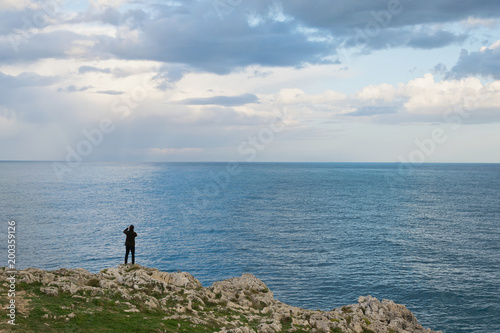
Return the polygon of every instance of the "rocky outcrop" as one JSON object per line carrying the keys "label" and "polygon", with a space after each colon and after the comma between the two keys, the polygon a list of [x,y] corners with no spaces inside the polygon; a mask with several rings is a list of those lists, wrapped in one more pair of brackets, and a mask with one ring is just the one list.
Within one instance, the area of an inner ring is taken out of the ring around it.
{"label": "rocky outcrop", "polygon": [[[359,297],[358,303],[337,308],[331,311],[313,311],[287,305],[275,299],[272,293],[262,281],[250,274],[218,282],[207,288],[191,275],[183,272],[169,273],[137,265],[121,265],[117,267],[105,269],[96,274],[91,273],[83,269],[61,269],[50,272],[33,268],[18,271],[17,281],[29,285],[34,285],[44,295],[56,297],[62,294],[83,298],[88,302],[97,299],[112,298],[125,307],[123,311],[129,313],[145,311],[153,311],[161,313],[164,321],[177,320],[191,323],[192,327],[205,327],[212,328],[214,332],[234,333],[315,332],[381,332],[386,333],[435,332],[420,325],[413,313],[404,306],[389,300],[380,301],[370,296]],[[8,273],[3,268],[0,272],[0,279],[5,286]],[[75,313],[71,312],[63,319],[69,322],[75,317]]]}

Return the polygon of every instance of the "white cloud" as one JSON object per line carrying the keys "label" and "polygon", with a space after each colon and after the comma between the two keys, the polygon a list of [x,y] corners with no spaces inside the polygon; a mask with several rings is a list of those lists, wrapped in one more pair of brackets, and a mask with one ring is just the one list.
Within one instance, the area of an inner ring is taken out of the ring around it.
{"label": "white cloud", "polygon": [[334,116],[350,115],[361,116],[360,121],[371,119],[376,122],[380,122],[382,118],[389,123],[396,122],[429,122],[444,121],[443,116],[452,110],[464,109],[477,116],[470,118],[475,122],[500,121],[500,113],[498,109],[500,105],[500,81],[495,81],[488,83],[483,83],[480,79],[471,77],[436,81],[433,75],[429,73],[421,77],[397,85],[383,84],[367,86],[350,95],[345,95],[335,91],[327,90],[320,94],[306,94],[302,89],[283,89],[278,93],[267,97],[259,96],[261,100],[267,103],[275,102],[290,108],[299,122],[303,123],[308,119],[322,119],[326,121]]}
{"label": "white cloud", "polygon": [[496,27],[498,23],[498,19],[489,19],[473,17],[468,17],[467,19],[462,21],[462,25],[463,24],[468,27],[486,27],[492,29]]}
{"label": "white cloud", "polygon": [[427,74],[422,77],[412,80],[400,88],[400,94],[408,99],[404,106],[409,113],[428,114],[443,114],[448,110],[452,108],[471,108],[476,109],[480,108],[491,107],[495,99],[498,100],[499,94],[497,91],[490,89],[493,85],[483,85],[479,79],[471,77],[458,80],[445,80],[436,82],[432,74]]}
{"label": "white cloud", "polygon": [[117,7],[121,5],[125,4],[129,2],[128,0],[89,0],[90,5],[95,8],[100,8]]}
{"label": "white cloud", "polygon": [[494,50],[500,47],[500,40],[498,40],[492,44],[488,47],[484,46],[479,49],[479,52],[483,53],[487,51],[488,50]]}
{"label": "white cloud", "polygon": [[0,1],[0,10],[20,11],[26,9],[35,9],[39,8],[39,6],[36,2],[29,0],[4,0]]}
{"label": "white cloud", "polygon": [[362,100],[372,100],[370,101],[381,100],[387,102],[394,100],[396,96],[397,90],[393,85],[387,84],[382,84],[378,85],[372,85],[365,87],[360,91],[356,95],[356,97]]}

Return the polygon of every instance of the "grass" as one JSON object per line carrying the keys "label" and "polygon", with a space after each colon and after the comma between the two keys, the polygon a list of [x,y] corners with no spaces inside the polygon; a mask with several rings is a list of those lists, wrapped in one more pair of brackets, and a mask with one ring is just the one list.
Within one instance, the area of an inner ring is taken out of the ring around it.
{"label": "grass", "polygon": [[350,307],[344,306],[343,306],[341,310],[342,310],[343,313],[352,313],[353,311]]}
{"label": "grass", "polygon": [[[189,332],[195,333],[220,331],[223,321],[227,329],[243,326],[256,330],[261,322],[265,322],[269,324],[273,323],[273,311],[261,312],[267,305],[253,296],[256,290],[246,290],[238,295],[237,299],[249,299],[258,318],[247,317],[236,310],[226,307],[227,302],[220,292],[213,296],[209,293],[203,293],[192,299],[192,291],[159,283],[140,283],[139,290],[131,289],[124,294],[116,288],[102,289],[85,287],[73,295],[59,288],[57,296],[48,295],[40,291],[41,283],[28,284],[20,282],[16,285],[16,304],[26,304],[16,312],[16,326],[9,325],[6,320],[0,323],[0,332],[95,332]],[[286,315],[281,318],[282,332],[307,333],[312,329],[308,326],[293,325],[294,314],[290,311],[290,315]],[[350,306],[345,306],[340,309],[344,318],[333,318],[329,321],[338,323],[346,321],[347,325],[351,325],[353,319],[354,311]],[[6,285],[0,285],[0,317],[8,318],[6,308],[8,302]],[[91,278],[86,281],[85,286],[99,287],[99,279]],[[296,317],[309,321],[314,312],[308,311]],[[162,304],[163,309],[147,306],[151,300]],[[330,333],[343,333],[342,328],[331,328]],[[371,326],[371,321],[365,317],[361,323]],[[362,333],[375,333],[364,326]],[[173,316],[178,311],[189,317]],[[127,270],[136,270],[138,266],[127,266]],[[139,312],[129,312],[136,308]],[[399,332],[389,329],[389,333]],[[185,307],[180,312],[179,306]],[[190,320],[200,323],[195,325]],[[190,303],[193,309],[187,308]]]}
{"label": "grass", "polygon": [[[187,321],[168,319],[163,319],[166,315],[165,311],[150,310],[142,303],[133,299],[125,301],[119,297],[111,295],[106,295],[98,298],[74,297],[68,293],[61,293],[57,296],[50,296],[40,292],[41,284],[24,284],[20,283],[16,286],[17,291],[25,293],[22,298],[29,301],[29,310],[24,313],[17,312],[15,326],[9,324],[4,321],[0,324],[0,330],[5,330],[11,332],[103,332],[191,332],[195,333],[202,332],[213,332],[221,329],[213,323],[209,325],[195,325]],[[8,300],[6,296],[6,288],[2,286],[0,301],[1,307],[0,314],[3,318],[7,318],[7,313],[5,309]],[[124,312],[132,307],[124,302],[129,302],[141,312]],[[74,317],[68,318],[71,313]]]}
{"label": "grass", "polygon": [[87,283],[88,286],[97,287],[99,287],[99,279],[95,278],[92,278],[88,280]]}

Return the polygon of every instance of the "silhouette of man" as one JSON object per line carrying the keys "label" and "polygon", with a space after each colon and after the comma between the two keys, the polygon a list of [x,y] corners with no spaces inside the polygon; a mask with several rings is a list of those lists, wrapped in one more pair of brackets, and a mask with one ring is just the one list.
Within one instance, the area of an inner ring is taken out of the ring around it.
{"label": "silhouette of man", "polygon": [[135,236],[136,238],[138,233],[134,232],[134,227],[135,226],[131,225],[122,232],[127,235],[126,236],[125,246],[126,246],[125,264],[127,264],[129,252],[131,252],[132,260],[132,264],[136,263],[135,262]]}

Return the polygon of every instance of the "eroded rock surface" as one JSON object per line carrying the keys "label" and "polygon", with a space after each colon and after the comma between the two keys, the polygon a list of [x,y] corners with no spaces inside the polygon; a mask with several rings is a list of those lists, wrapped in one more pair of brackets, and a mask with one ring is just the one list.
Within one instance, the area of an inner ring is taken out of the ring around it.
{"label": "eroded rock surface", "polygon": [[[212,327],[222,333],[233,333],[316,332],[337,332],[424,333],[437,332],[422,327],[413,314],[404,306],[389,300],[380,301],[370,296],[359,296],[358,303],[337,308],[331,311],[313,311],[287,305],[275,299],[273,294],[261,280],[250,274],[217,282],[206,289],[194,276],[184,272],[169,273],[137,265],[119,265],[118,267],[105,269],[96,274],[91,273],[83,269],[59,269],[51,272],[33,268],[17,271],[18,282],[40,285],[39,289],[42,293],[55,297],[63,293],[89,300],[104,297],[112,297],[128,307],[124,312],[140,312],[137,303],[151,311],[160,311],[165,320],[171,319],[188,321],[195,326]],[[5,286],[8,276],[5,269],[0,269],[0,280]],[[76,315],[71,313],[63,319],[70,322]]]}

